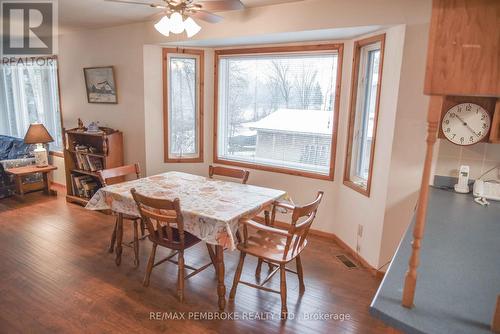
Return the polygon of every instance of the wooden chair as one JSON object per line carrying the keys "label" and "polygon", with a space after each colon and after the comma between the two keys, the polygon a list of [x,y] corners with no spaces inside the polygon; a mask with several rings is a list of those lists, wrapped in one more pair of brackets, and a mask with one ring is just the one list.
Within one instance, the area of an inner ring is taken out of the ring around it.
{"label": "wooden chair", "polygon": [[[150,198],[137,193],[135,189],[131,189],[132,195],[137,205],[139,211],[149,233],[148,237],[153,244],[143,284],[145,287],[149,286],[152,269],[162,263],[168,261],[178,265],[178,295],[180,302],[183,302],[184,296],[184,280],[189,278],[199,273],[211,265],[215,265],[215,255],[211,247],[207,246],[211,262],[197,269],[184,264],[184,251],[202,241],[190,233],[184,231],[183,217],[181,212],[179,198],[172,201],[165,199],[160,199]],[[156,250],[158,245],[169,249],[173,251],[168,257],[155,263]],[[184,268],[194,270],[184,277]],[[176,255],[178,256],[178,261],[171,259]]]}
{"label": "wooden chair", "polygon": [[[300,294],[305,291],[302,266],[300,255],[307,244],[307,236],[311,225],[315,218],[317,210],[323,196],[323,192],[318,192],[316,199],[311,203],[304,206],[292,206],[285,203],[275,202],[273,208],[273,214],[277,207],[281,207],[292,210],[291,223],[287,231],[282,229],[258,223],[252,220],[247,219],[239,220],[243,227],[243,233],[244,241],[237,246],[240,251],[240,257],[229,298],[230,301],[234,300],[238,283],[242,283],[249,286],[266,291],[281,294],[281,314],[282,318],[287,318],[287,306],[286,271],[292,272],[298,275],[300,287]],[[276,265],[276,267],[267,277],[262,283],[258,285],[240,280],[244,261],[246,254],[250,254],[263,260],[264,262]],[[279,269],[280,273],[281,281],[279,292],[264,286]],[[295,259],[296,263],[297,271],[286,268],[285,265]],[[249,237],[248,227],[254,228],[255,232]]]}
{"label": "wooden chair", "polygon": [[209,178],[213,178],[214,175],[217,175],[232,178],[240,179],[242,184],[246,184],[248,180],[249,176],[249,171],[248,171],[241,169],[237,169],[218,166],[214,166],[210,165],[209,168]]}
{"label": "wooden chair", "polygon": [[[250,172],[244,169],[230,168],[210,165],[208,168],[208,177],[212,179],[214,175],[217,175],[236,179],[240,179],[242,184],[247,184],[248,178],[250,176]],[[241,237],[239,232],[236,232],[236,239],[241,243]],[[267,210],[266,213],[267,216]]]}
{"label": "wooden chair", "polygon": [[[139,164],[135,164],[117,167],[98,171],[98,175],[101,183],[104,186],[115,183],[116,179],[123,180],[127,176],[134,175],[137,179],[141,178],[141,173]],[[145,231],[144,225],[141,218],[127,215],[123,215],[123,219],[133,222],[134,232],[134,238],[132,242],[123,244],[127,246],[133,245],[135,258],[134,261],[135,266],[139,266],[139,246],[138,227],[140,227],[142,237],[144,237]],[[109,249],[109,253],[113,253],[116,240],[118,217],[117,217],[111,239]]]}

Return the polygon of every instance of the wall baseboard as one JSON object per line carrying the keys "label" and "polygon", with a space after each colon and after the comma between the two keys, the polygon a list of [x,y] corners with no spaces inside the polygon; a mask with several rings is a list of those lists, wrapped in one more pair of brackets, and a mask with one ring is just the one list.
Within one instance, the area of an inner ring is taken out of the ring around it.
{"label": "wall baseboard", "polygon": [[[384,278],[385,272],[378,270],[374,267],[370,265],[367,261],[335,234],[330,232],[320,231],[321,230],[310,229],[309,233],[314,236],[333,241],[341,247],[353,260],[357,261],[360,266],[370,271],[371,274],[379,278]],[[280,221],[275,221],[275,225],[282,228],[288,228],[290,224]],[[254,220],[260,223],[264,223],[264,217],[256,216],[258,217],[254,217]]]}

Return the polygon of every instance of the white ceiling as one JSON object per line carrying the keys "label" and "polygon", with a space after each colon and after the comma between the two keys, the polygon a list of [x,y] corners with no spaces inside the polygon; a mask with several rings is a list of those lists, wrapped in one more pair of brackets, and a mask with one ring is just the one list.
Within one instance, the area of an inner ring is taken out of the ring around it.
{"label": "white ceiling", "polygon": [[[145,6],[113,3],[102,0],[59,0],[59,28],[61,32],[85,29],[93,29],[116,26],[136,22],[146,21],[154,15],[159,13],[159,10]],[[246,7],[256,7],[272,5],[291,2],[304,1],[302,0],[241,0]],[[134,0],[147,3],[149,0]]]}
{"label": "white ceiling", "polygon": [[311,41],[326,41],[350,39],[377,31],[386,27],[379,25],[373,25],[369,26],[364,26],[344,28],[325,29],[293,32],[289,32],[268,34],[230,38],[220,39],[196,40],[189,40],[178,42],[165,43],[164,45],[196,47],[206,47],[211,48],[240,46],[264,44],[293,43],[299,41],[304,42]]}

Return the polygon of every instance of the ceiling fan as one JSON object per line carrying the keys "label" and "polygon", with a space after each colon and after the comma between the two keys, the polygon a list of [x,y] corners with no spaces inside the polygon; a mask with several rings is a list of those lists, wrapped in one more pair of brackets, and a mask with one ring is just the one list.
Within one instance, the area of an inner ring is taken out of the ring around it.
{"label": "ceiling fan", "polygon": [[148,6],[154,8],[161,9],[165,15],[155,25],[156,30],[168,37],[170,33],[178,34],[186,30],[187,36],[192,37],[202,29],[193,19],[194,18],[202,20],[211,23],[218,23],[224,18],[211,12],[238,10],[246,8],[240,0],[160,0],[148,3],[139,1],[127,0],[105,0],[103,1],[127,4]]}

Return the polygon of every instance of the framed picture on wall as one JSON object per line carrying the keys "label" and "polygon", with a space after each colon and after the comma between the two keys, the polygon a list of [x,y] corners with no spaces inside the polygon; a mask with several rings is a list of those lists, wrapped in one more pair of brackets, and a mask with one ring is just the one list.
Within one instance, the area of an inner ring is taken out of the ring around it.
{"label": "framed picture on wall", "polygon": [[113,66],[107,66],[105,67],[96,67],[84,68],[84,72],[87,95],[88,103],[118,104],[117,97],[117,93]]}

